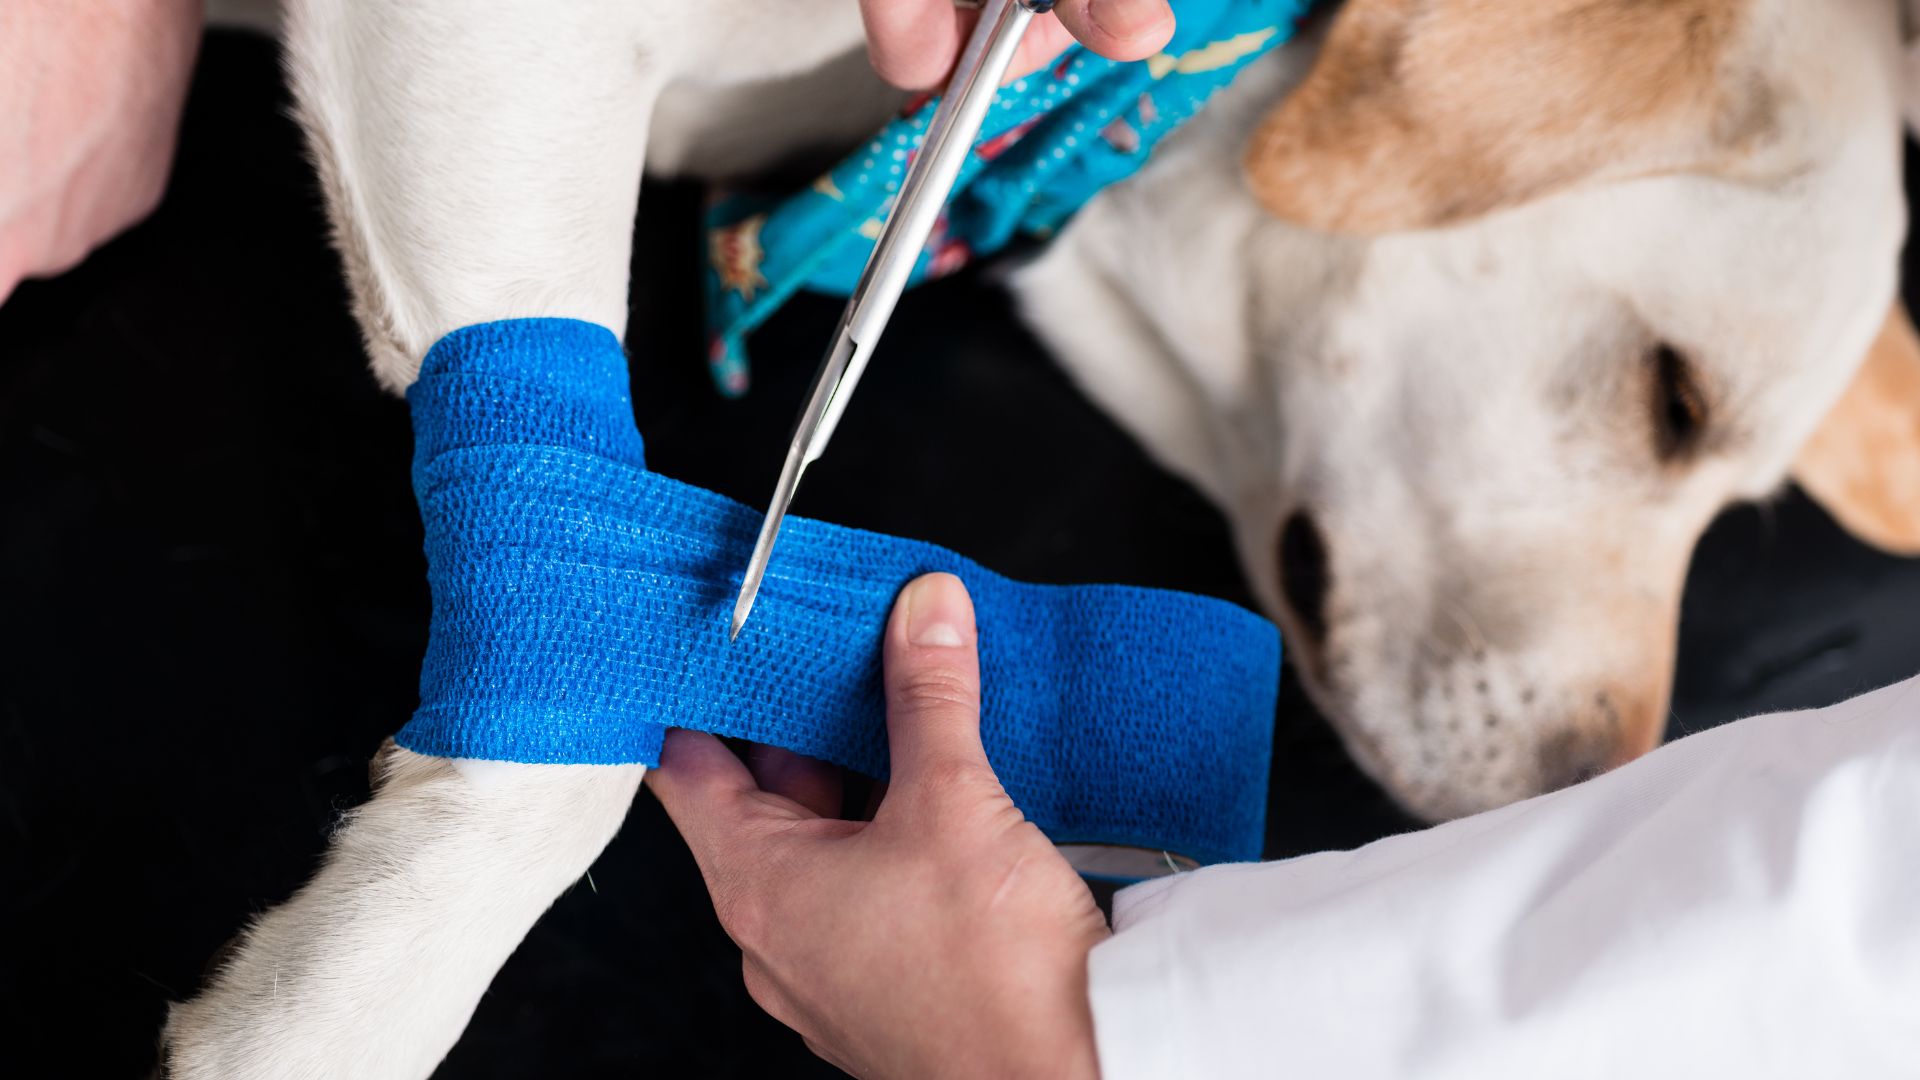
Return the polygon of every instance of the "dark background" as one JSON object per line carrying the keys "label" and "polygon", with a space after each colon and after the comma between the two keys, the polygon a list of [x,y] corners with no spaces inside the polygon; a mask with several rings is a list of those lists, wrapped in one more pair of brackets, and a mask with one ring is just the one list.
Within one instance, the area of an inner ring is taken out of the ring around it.
{"label": "dark background", "polygon": [[[253,914],[283,899],[308,877],[338,815],[367,796],[367,758],[411,713],[428,611],[404,402],[380,392],[369,377],[270,45],[254,37],[215,33],[203,53],[170,195],[153,218],[60,280],[26,285],[0,311],[0,903],[0,1016],[11,1075],[129,1076],[149,1065],[166,1001],[190,994],[210,956]],[[1221,518],[1192,491],[1154,468],[1112,423],[1082,400],[1013,318],[1006,298],[971,273],[909,295],[825,465],[810,473],[800,512],[950,545],[1005,573],[1030,580],[1135,582],[1212,593],[1248,603]],[[643,795],[592,876],[561,899],[505,967],[439,1077],[832,1075],[749,1001],[691,862],[655,803]],[[1729,511],[1700,545],[1686,596],[1673,734],[1766,709],[1828,702],[1920,669],[1920,564],[1883,557],[1853,542],[1796,492],[1772,505]],[[755,338],[755,390],[730,403],[709,388],[699,326],[697,188],[647,186],[635,255],[634,397],[652,468],[756,504],[765,499],[806,381],[840,304],[804,296]],[[1278,717],[1268,851],[1272,857],[1360,843],[1410,825],[1347,761],[1333,736],[1289,684]]]}

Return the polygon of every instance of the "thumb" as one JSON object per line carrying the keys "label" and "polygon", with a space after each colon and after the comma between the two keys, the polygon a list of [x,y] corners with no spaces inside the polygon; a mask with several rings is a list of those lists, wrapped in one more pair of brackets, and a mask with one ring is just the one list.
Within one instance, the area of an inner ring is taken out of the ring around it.
{"label": "thumb", "polygon": [[926,779],[944,780],[977,769],[992,777],[979,734],[980,697],[976,626],[970,597],[958,577],[945,573],[925,575],[908,584],[896,600],[886,632],[883,659],[893,790],[913,786]]}

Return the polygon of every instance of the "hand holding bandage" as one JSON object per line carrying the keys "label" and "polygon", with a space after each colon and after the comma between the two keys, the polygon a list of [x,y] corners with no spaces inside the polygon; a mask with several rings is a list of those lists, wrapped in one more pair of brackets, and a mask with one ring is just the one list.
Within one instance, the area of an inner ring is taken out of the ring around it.
{"label": "hand holding bandage", "polygon": [[483,324],[450,334],[431,350],[409,395],[416,427],[415,487],[421,506],[433,610],[417,713],[395,738],[403,748],[435,756],[550,763],[655,764],[670,725],[770,744],[884,779],[889,764],[879,654],[889,607],[905,582],[933,570],[963,576],[976,606],[987,682],[980,734],[1000,779],[1024,813],[1057,841],[1164,849],[1204,862],[1257,858],[1262,838],[1279,648],[1271,623],[1221,600],[1121,586],[1041,586],[1013,582],[936,546],[791,517],[749,627],[730,643],[726,622],[759,513],[647,470],[628,395],[627,360],[611,331],[581,321],[533,319]]}
{"label": "hand holding bandage", "polygon": [[1097,1074],[1086,985],[1086,953],[1109,932],[1087,888],[1038,828],[1025,820],[993,773],[981,744],[979,663],[973,608],[958,578],[940,573],[917,579],[903,591],[884,633],[884,667],[892,782],[870,822],[839,821],[836,773],[822,764],[777,751],[744,764],[711,735],[683,730],[669,733],[662,765],[647,781],[691,846],[727,932],[743,948],[746,986],[762,1008],[800,1033],[817,1054],[860,1077],[950,1075],[1079,1077]]}

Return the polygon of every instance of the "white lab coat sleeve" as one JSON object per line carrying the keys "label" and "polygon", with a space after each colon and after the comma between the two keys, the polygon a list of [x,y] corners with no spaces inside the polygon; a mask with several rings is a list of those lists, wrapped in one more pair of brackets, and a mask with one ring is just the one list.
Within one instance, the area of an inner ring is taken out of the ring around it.
{"label": "white lab coat sleeve", "polygon": [[1115,898],[1115,936],[1092,950],[1089,988],[1104,1077],[1469,1078],[1607,1078],[1920,1077],[1920,678],[1822,710],[1757,717],[1681,739],[1625,767],[1574,788],[1356,849],[1270,863],[1218,866],[1129,887]]}

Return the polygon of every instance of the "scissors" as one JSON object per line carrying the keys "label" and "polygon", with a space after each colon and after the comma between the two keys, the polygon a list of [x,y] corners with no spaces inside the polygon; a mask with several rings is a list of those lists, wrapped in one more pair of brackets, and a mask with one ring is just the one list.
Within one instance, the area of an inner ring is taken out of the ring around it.
{"label": "scissors", "polygon": [[927,242],[1032,17],[1050,11],[1056,0],[986,0],[985,5],[956,0],[959,6],[982,7],[980,18],[960,59],[838,325],[835,337],[814,378],[755,544],[732,615],[729,641],[736,639],[747,620],[764,577],[780,529],[806,467],[822,455]]}

